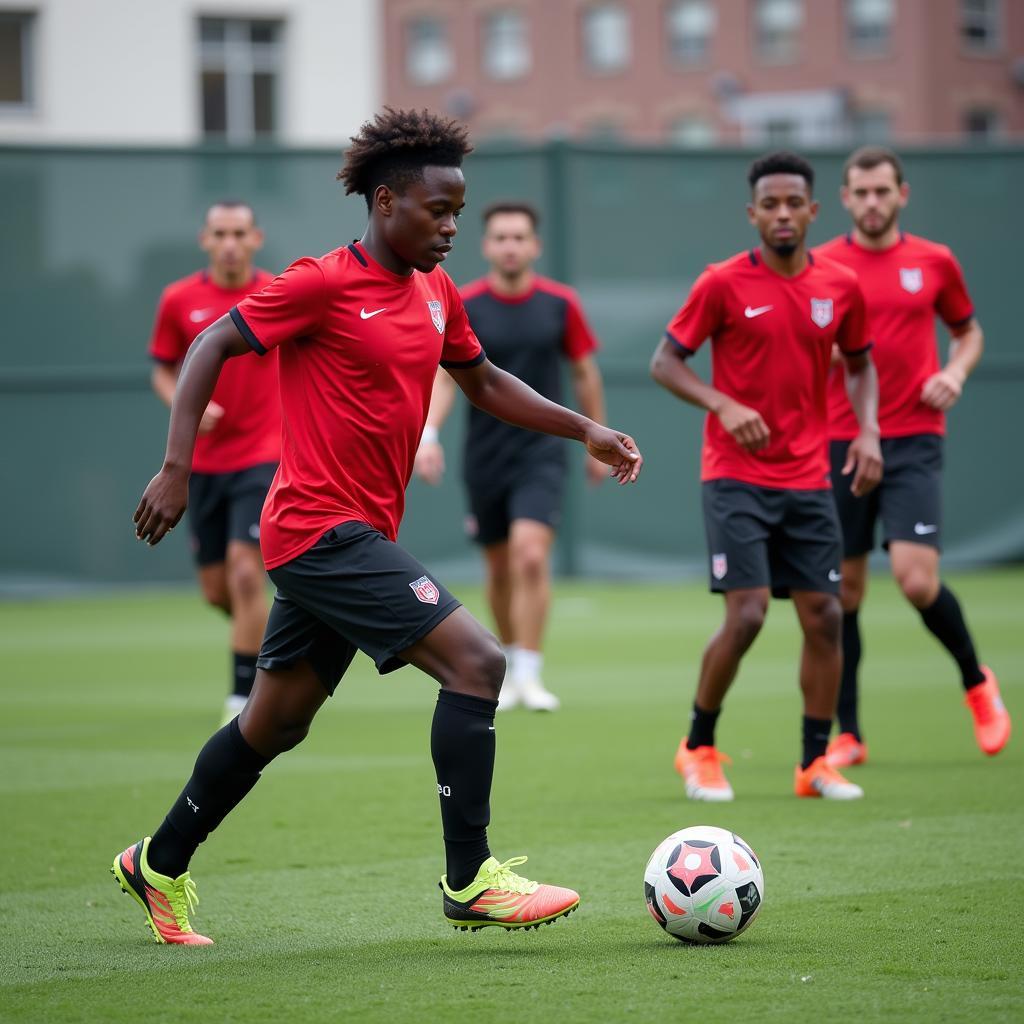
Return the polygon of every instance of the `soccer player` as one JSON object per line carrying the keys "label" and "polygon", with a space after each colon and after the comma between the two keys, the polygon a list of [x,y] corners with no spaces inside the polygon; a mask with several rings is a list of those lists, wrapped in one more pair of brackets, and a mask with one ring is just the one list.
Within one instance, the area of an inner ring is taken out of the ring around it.
{"label": "soccer player", "polygon": [[[743,656],[761,629],[771,596],[791,597],[804,636],[799,678],[803,698],[803,755],[795,770],[795,795],[845,800],[861,797],[863,792],[827,764],[825,754],[839,684],[841,608],[838,596],[841,536],[829,485],[826,439],[826,386],[833,344],[841,351],[859,432],[847,447],[843,473],[851,476],[853,493],[864,494],[876,486],[882,474],[877,422],[877,379],[870,358],[863,297],[852,272],[808,253],[804,238],[817,213],[811,165],[795,154],[780,151],[753,162],[748,176],[752,195],[746,214],[760,235],[761,246],[708,267],[696,281],[685,304],[670,323],[652,361],[653,379],[683,400],[707,410],[702,461],[703,510],[709,549],[711,591],[724,593],[725,619],[704,652],[688,737],[680,742],[675,762],[692,800],[725,801],[733,798],[715,742],[715,728],[724,698]],[[686,361],[711,337],[712,385],[704,384]]]}
{"label": "soccer player", "polygon": [[[499,711],[520,705],[532,710],[554,711],[560,700],[544,686],[542,644],[550,603],[550,552],[560,518],[567,467],[565,445],[561,439],[516,428],[471,407],[465,436],[463,474],[469,500],[471,533],[483,549],[487,598],[509,664],[499,700]],[[568,361],[578,407],[594,422],[605,422],[602,377],[593,355],[599,346],[573,290],[537,274],[533,268],[541,252],[537,212],[528,202],[497,202],[485,208],[482,252],[490,267],[487,276],[460,289],[471,327],[493,362],[553,401],[562,401],[562,361]],[[439,370],[416,462],[416,472],[430,483],[438,484],[444,469],[444,454],[437,435],[454,401],[455,383],[447,373]],[[587,456],[587,474],[592,484],[602,481],[609,471],[600,461]]]}
{"label": "soccer player", "polygon": [[[201,590],[205,600],[231,618],[232,680],[224,712],[225,723],[241,711],[253,686],[258,651],[268,616],[264,569],[259,546],[259,523],[262,506],[279,460],[281,423],[276,355],[264,360],[254,355],[227,364],[201,417],[189,477],[189,527]],[[273,275],[254,266],[254,258],[264,240],[251,206],[234,199],[217,202],[207,210],[199,243],[208,256],[208,267],[167,286],[160,300],[149,350],[154,361],[152,389],[170,407],[174,398],[181,365],[195,337],[248,295],[270,283]]]}
{"label": "soccer player", "polygon": [[529,881],[513,871],[525,857],[498,862],[488,848],[489,800],[495,753],[494,713],[505,666],[499,644],[430,573],[395,542],[437,366],[444,365],[473,403],[524,427],[579,440],[624,483],[636,481],[643,461],[632,439],[551,402],[488,362],[466,318],[457,290],[440,266],[451,248],[464,202],[463,156],[470,151],[465,128],[427,112],[385,109],[354,136],[339,176],[347,191],[365,196],[370,217],[362,239],[317,258],[301,258],[261,292],[243,300],[202,334],[185,361],[174,402],[164,466],[147,487],[134,517],[138,539],[155,545],[180,518],[186,506],[188,467],[198,424],[225,361],[279,350],[284,437],[282,460],[263,511],[260,544],[277,592],[261,649],[253,692],[241,715],[212,736],[199,754],[191,777],[156,832],[127,848],[114,860],[114,876],[142,905],[157,941],[207,945],[188,920],[196,889],[187,866],[196,849],[255,785],[263,769],[279,754],[299,744],[359,649],[371,657],[382,674],[411,663],[441,684],[429,737],[442,818],[447,871],[441,882],[444,918],[457,927],[533,927],[573,911],[580,899],[574,890]]}
{"label": "soccer player", "polygon": [[[958,263],[947,247],[901,232],[898,216],[910,197],[899,156],[887,148],[869,145],[854,152],[845,164],[841,198],[852,219],[853,230],[815,250],[855,271],[866,295],[880,386],[880,426],[886,473],[881,487],[867,497],[854,495],[841,471],[845,446],[858,430],[846,398],[842,371],[833,372],[829,390],[829,426],[834,494],[845,540],[840,593],[843,609],[843,667],[838,708],[839,733],[829,746],[828,761],[836,767],[862,763],[868,755],[858,717],[858,669],[862,651],[858,615],[866,590],[869,552],[873,549],[876,520],[883,520],[883,540],[895,580],[928,629],[947,650],[958,667],[979,748],[995,756],[1009,740],[1011,722],[1001,698],[995,673],[980,663],[959,602],[939,576],[942,518],[941,485],[945,413],[958,401],[967,378],[982,356],[983,336]],[[935,332],[935,315],[945,323],[951,335],[948,361],[940,367]]]}

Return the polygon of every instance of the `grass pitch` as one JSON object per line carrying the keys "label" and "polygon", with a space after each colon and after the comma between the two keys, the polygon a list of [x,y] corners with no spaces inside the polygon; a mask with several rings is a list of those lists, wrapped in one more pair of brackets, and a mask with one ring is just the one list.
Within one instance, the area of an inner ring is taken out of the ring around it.
{"label": "grass pitch", "polygon": [[[687,719],[698,658],[721,608],[700,586],[560,585],[549,642],[547,679],[565,706],[551,717],[518,711],[500,717],[491,845],[500,858],[529,853],[528,876],[580,889],[581,911],[538,932],[456,934],[441,918],[439,816],[427,740],[436,686],[410,668],[381,680],[361,657],[301,748],[283,757],[193,860],[202,900],[195,923],[218,944],[188,950],[153,945],[138,905],[120,894],[107,869],[116,852],[157,826],[218,718],[226,674],[225,626],[189,592],[0,606],[0,914],[0,1020],[125,1022],[546,1021],[992,1021],[1021,1020],[1024,894],[1022,793],[1024,750],[1024,573],[1010,571],[954,577],[984,658],[996,668],[1019,732],[1001,756],[988,760],[976,750],[952,665],[885,579],[876,579],[865,612],[864,719],[872,762],[850,772],[868,794],[854,805],[795,800],[790,792],[798,748],[797,634],[790,606],[777,602],[732,691],[718,734],[738,799],[729,806],[687,802],[671,761]],[[652,849],[668,832],[698,822],[730,827],[755,847],[766,869],[766,905],[750,932],[725,947],[681,946],[658,929],[643,906],[642,871]],[[479,613],[479,592],[460,594]]]}

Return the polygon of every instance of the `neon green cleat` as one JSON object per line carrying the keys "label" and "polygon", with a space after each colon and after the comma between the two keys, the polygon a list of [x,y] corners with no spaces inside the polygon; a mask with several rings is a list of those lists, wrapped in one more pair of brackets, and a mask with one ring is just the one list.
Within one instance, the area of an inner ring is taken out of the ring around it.
{"label": "neon green cleat", "polygon": [[189,912],[199,904],[195,884],[188,871],[174,879],[157,873],[148,867],[147,852],[151,840],[148,836],[125,850],[115,858],[111,871],[125,893],[130,893],[143,908],[156,941],[162,944],[209,945],[214,941],[193,931],[189,921]]}
{"label": "neon green cleat", "polygon": [[579,906],[579,893],[567,888],[541,884],[516,875],[512,869],[526,862],[527,858],[521,855],[500,863],[492,856],[482,864],[473,882],[459,892],[448,888],[446,876],[439,882],[443,893],[444,918],[457,929],[475,931],[486,926],[498,926],[506,929],[535,928],[571,913]]}

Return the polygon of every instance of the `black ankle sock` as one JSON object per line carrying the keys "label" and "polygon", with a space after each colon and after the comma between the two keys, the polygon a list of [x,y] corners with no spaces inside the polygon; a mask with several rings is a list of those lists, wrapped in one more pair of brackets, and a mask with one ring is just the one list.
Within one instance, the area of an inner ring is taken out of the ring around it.
{"label": "black ankle sock", "polygon": [[955,595],[942,583],[938,595],[931,606],[920,611],[924,624],[946,648],[957,663],[961,673],[963,689],[967,690],[983,682],[985,678],[978,661],[973,642],[965,621],[960,604]]}
{"label": "black ankle sock", "polygon": [[803,756],[800,767],[807,768],[816,759],[825,754],[832,725],[831,720],[814,718],[804,715],[802,719],[802,734]]}
{"label": "black ankle sock", "polygon": [[842,632],[843,666],[837,708],[837,718],[840,733],[852,733],[858,740],[862,739],[858,718],[858,673],[862,652],[862,648],[858,617],[859,610],[843,613]]}
{"label": "black ankle sock", "polygon": [[244,654],[237,652],[233,652],[233,695],[246,697],[250,695],[256,672],[257,654]]}
{"label": "black ankle sock", "polygon": [[462,889],[471,882],[480,866],[490,855],[486,831],[490,818],[489,803],[495,755],[494,719],[497,701],[441,689],[439,693],[431,729],[431,752],[436,772],[445,847],[447,884],[454,890]]}
{"label": "black ankle sock", "polygon": [[185,871],[195,850],[254,786],[270,760],[251,748],[242,736],[236,718],[210,738],[199,754],[191,777],[151,840],[147,860],[151,869],[174,878]]}
{"label": "black ankle sock", "polygon": [[716,723],[722,708],[711,711],[703,710],[695,701],[691,715],[691,725],[686,745],[688,750],[693,750],[701,746],[714,746]]}

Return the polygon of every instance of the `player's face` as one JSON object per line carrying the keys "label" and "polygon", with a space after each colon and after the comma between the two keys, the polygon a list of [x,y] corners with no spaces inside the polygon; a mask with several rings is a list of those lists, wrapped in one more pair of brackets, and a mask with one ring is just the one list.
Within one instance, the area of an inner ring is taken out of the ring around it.
{"label": "player's face", "polygon": [[869,169],[853,167],[849,169],[847,182],[841,189],[841,201],[850,214],[857,228],[868,238],[877,238],[886,234],[897,221],[900,211],[905,207],[909,197],[909,187],[906,182],[898,183],[896,171],[892,164],[886,162]]}
{"label": "player's face", "polygon": [[424,167],[422,181],[411,183],[403,193],[389,192],[388,213],[384,220],[385,237],[389,246],[402,261],[422,272],[429,272],[446,258],[458,229],[457,222],[464,207],[465,183],[462,172],[458,167]]}
{"label": "player's face", "polygon": [[505,277],[515,278],[531,268],[540,255],[541,247],[531,219],[527,214],[518,212],[494,213],[488,220],[482,242],[482,254],[495,271]]}
{"label": "player's face", "polygon": [[251,268],[255,253],[262,247],[264,233],[255,225],[253,212],[246,206],[214,206],[210,210],[200,236],[200,246],[209,256],[212,269],[227,277],[247,275]]}
{"label": "player's face", "polygon": [[809,225],[815,220],[818,210],[818,203],[812,199],[807,181],[801,175],[787,174],[772,174],[760,178],[755,184],[752,201],[747,207],[748,219],[757,229],[764,244],[783,257],[797,250],[804,242]]}

